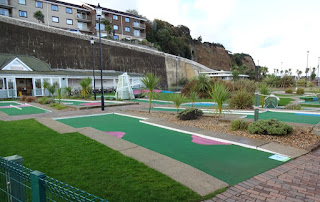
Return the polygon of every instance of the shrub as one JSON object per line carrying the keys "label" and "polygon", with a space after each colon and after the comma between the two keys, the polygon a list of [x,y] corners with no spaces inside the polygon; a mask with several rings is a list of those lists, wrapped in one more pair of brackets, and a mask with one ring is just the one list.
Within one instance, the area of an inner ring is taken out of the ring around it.
{"label": "shrub", "polygon": [[231,95],[231,97],[229,101],[229,105],[231,108],[238,109],[245,109],[252,108],[252,107],[254,103],[253,95],[250,93],[244,90],[240,90],[235,92]]}
{"label": "shrub", "polygon": [[304,93],[304,89],[302,88],[298,88],[296,92],[296,94],[301,95],[305,94]]}
{"label": "shrub", "polygon": [[267,120],[259,120],[249,125],[248,128],[249,133],[254,134],[273,135],[286,135],[292,132],[293,130],[293,128],[287,124],[274,119],[269,119]]}
{"label": "shrub", "polygon": [[293,90],[289,88],[285,90],[285,93],[293,93]]}
{"label": "shrub", "polygon": [[178,113],[177,117],[181,120],[192,120],[197,119],[197,118],[202,116],[203,113],[202,110],[195,108],[190,108],[186,109]]}
{"label": "shrub", "polygon": [[229,89],[232,89],[234,91],[239,91],[243,89],[247,89],[245,90],[249,93],[253,93],[251,94],[255,93],[256,89],[256,86],[254,81],[250,80],[239,80],[235,81],[232,88]]}
{"label": "shrub", "polygon": [[49,106],[52,107],[53,107],[58,110],[61,110],[68,107],[62,104],[56,103],[54,103]]}
{"label": "shrub", "polygon": [[177,110],[177,114],[179,112],[179,108],[182,103],[184,103],[184,102],[186,98],[185,96],[179,93],[180,94],[175,94],[177,93],[173,94],[170,96],[170,100],[172,101],[175,106]]}
{"label": "shrub", "polygon": [[21,98],[20,96],[20,101],[25,101],[26,97],[27,96],[22,96]]}
{"label": "shrub", "polygon": [[38,98],[37,101],[38,103],[43,104],[50,104],[55,103],[54,99],[47,97],[40,97],[42,98]]}
{"label": "shrub", "polygon": [[31,103],[29,102],[34,102],[38,99],[36,97],[32,96],[26,96],[25,98],[25,102]]}
{"label": "shrub", "polygon": [[313,83],[310,81],[307,82],[307,87],[313,87]]}
{"label": "shrub", "polygon": [[134,98],[144,98],[145,96],[145,94],[144,93],[141,93],[133,95],[136,97]]}
{"label": "shrub", "polygon": [[299,79],[297,82],[298,87],[304,87],[306,82],[306,80],[304,79]]}
{"label": "shrub", "polygon": [[297,104],[290,104],[286,106],[285,109],[294,110],[301,110],[302,109],[301,105]]}
{"label": "shrub", "polygon": [[232,121],[230,130],[234,131],[237,130],[247,130],[248,126],[248,124],[245,120],[239,119],[234,120]]}

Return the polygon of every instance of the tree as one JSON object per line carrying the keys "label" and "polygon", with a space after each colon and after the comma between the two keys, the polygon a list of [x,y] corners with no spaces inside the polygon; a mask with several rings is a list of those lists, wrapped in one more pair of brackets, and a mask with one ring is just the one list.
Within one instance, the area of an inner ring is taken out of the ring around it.
{"label": "tree", "polygon": [[239,79],[239,76],[240,72],[236,69],[232,70],[233,81],[234,80],[235,81]]}
{"label": "tree", "polygon": [[311,76],[311,80],[314,80],[316,76],[316,72],[315,74],[316,68],[314,67],[313,66],[312,71],[310,78]]}
{"label": "tree", "polygon": [[51,96],[52,97],[53,97],[55,92],[58,85],[58,83],[53,83],[51,86],[49,83],[49,86],[47,88]]}
{"label": "tree", "polygon": [[101,19],[101,24],[105,25],[105,31],[107,31],[108,36],[111,37],[111,34],[113,30],[112,27],[112,25],[109,20],[105,19],[103,19],[102,21]]}
{"label": "tree", "polygon": [[141,79],[142,82],[149,91],[148,93],[149,99],[149,112],[150,114],[151,106],[151,101],[153,97],[154,93],[155,92],[153,92],[157,85],[158,85],[161,78],[151,73],[149,73]]}
{"label": "tree", "polygon": [[68,98],[69,97],[71,96],[72,89],[70,86],[65,88],[65,92]]}
{"label": "tree", "polygon": [[197,41],[201,43],[202,41],[202,37],[200,35],[197,40],[199,40]]}
{"label": "tree", "polygon": [[61,104],[62,90],[62,88],[58,88],[57,91],[57,93],[58,103]]}
{"label": "tree", "polygon": [[198,93],[194,91],[191,91],[190,96],[191,102],[192,100],[192,107],[194,107],[195,102],[198,95]]}
{"label": "tree", "polygon": [[44,23],[44,14],[40,11],[36,11],[33,16],[33,17],[37,19],[40,24],[40,22]]}
{"label": "tree", "polygon": [[179,108],[182,103],[184,103],[184,102],[186,98],[185,96],[180,93],[174,93],[176,94],[172,94],[170,97],[171,102],[172,101],[175,106],[177,110],[177,115],[179,112]]}
{"label": "tree", "polygon": [[90,84],[92,83],[92,79],[89,77],[80,81],[80,84],[82,88],[81,93],[82,97],[85,98],[90,94]]}
{"label": "tree", "polygon": [[219,114],[219,118],[222,113],[222,108],[223,104],[230,96],[230,89],[227,87],[222,83],[216,82],[213,86],[209,86],[211,87],[210,96],[212,97],[213,101],[217,103],[217,110]]}

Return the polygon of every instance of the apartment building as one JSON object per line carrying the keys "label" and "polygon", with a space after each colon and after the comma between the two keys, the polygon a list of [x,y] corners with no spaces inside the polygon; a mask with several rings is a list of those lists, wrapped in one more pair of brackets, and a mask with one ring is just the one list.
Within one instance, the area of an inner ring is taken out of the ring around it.
{"label": "apartment building", "polygon": [[[70,30],[78,30],[84,34],[97,34],[98,26],[98,19],[96,16],[95,5],[83,4],[85,5],[77,5],[61,1],[49,0],[0,0],[0,15],[9,16],[7,17],[17,18],[36,23],[41,23],[34,16],[34,12],[40,11],[44,16],[44,24],[54,27]],[[100,21],[108,20],[112,29],[111,33],[107,33],[105,24],[101,23],[102,37],[111,37],[116,40],[120,40],[125,39],[130,40],[134,39],[141,40],[146,37],[145,26],[146,19],[144,18],[127,13],[106,8],[103,8],[103,14]]]}

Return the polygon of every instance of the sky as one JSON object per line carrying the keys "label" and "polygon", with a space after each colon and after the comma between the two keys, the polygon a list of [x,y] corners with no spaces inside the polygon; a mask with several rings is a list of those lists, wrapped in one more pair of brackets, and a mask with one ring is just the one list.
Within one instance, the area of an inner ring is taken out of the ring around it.
{"label": "sky", "polygon": [[[307,65],[311,68],[318,66],[320,54],[320,0],[247,0],[162,0],[160,1],[150,0],[84,0],[85,2],[93,4],[100,3],[101,6],[121,11],[125,11],[128,9],[134,9],[150,20],[159,19],[166,21],[174,25],[186,25],[191,31],[192,38],[202,37],[203,41],[223,44],[225,48],[233,53],[246,53],[252,56],[256,65],[265,66],[269,68],[269,72],[273,73],[275,69],[283,70],[291,68],[295,74],[297,69],[305,72]],[[82,1],[70,0],[64,0],[74,3],[79,3]]]}

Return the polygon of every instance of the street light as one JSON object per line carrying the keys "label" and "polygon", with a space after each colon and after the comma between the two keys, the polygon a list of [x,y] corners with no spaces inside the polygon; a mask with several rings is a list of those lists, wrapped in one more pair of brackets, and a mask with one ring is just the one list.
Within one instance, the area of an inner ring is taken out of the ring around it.
{"label": "street light", "polygon": [[318,73],[317,86],[319,86],[319,67],[320,61],[320,57],[318,57],[318,68],[317,66],[318,70]]}
{"label": "street light", "polygon": [[103,79],[102,62],[102,52],[101,35],[101,27],[100,23],[102,14],[102,7],[101,9],[99,2],[98,5],[96,8],[96,13],[98,18],[99,32],[99,46],[100,58],[100,62],[99,66],[100,64],[101,80],[101,110],[104,111],[104,96],[103,83]]}
{"label": "street light", "polygon": [[95,74],[94,65],[95,67],[94,58],[94,48],[93,50],[94,41],[93,36],[90,40],[91,47],[92,51],[92,55],[93,67],[93,76],[94,88],[93,93],[94,91],[94,100],[96,100],[96,95],[95,80]]}

